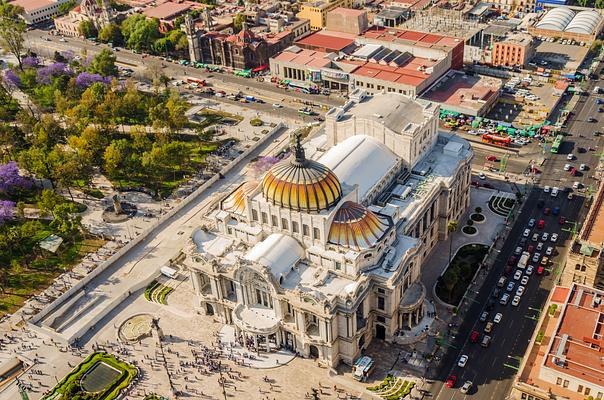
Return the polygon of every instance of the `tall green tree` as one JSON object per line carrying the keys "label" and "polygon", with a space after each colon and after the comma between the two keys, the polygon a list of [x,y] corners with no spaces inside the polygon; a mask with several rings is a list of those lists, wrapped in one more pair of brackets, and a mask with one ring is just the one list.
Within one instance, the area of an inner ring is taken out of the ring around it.
{"label": "tall green tree", "polygon": [[246,15],[242,13],[237,13],[233,18],[233,28],[234,28],[236,32],[239,32],[241,30],[246,19]]}
{"label": "tall green tree", "polygon": [[53,211],[56,206],[64,201],[63,197],[58,194],[53,190],[44,189],[38,197],[37,204],[38,208],[43,216],[49,215],[54,217]]}
{"label": "tall green tree", "polygon": [[88,20],[82,20],[78,26],[78,33],[84,37],[86,38],[90,38],[97,37],[98,33],[96,28],[92,21]]}
{"label": "tall green tree", "polygon": [[93,73],[97,73],[104,76],[118,76],[118,70],[116,64],[116,57],[111,51],[107,49],[103,49],[99,54],[94,57],[89,67],[89,71]]}
{"label": "tall green tree", "polygon": [[22,7],[16,6],[4,0],[0,0],[0,46],[6,51],[15,56],[18,62],[19,69],[23,70],[22,60],[24,53],[24,34],[26,30],[26,25],[21,15],[24,11]]}
{"label": "tall green tree", "polygon": [[101,29],[99,33],[98,38],[101,42],[108,43],[110,42],[114,44],[119,46],[123,45],[123,38],[122,33],[119,26],[115,23],[111,23],[106,25]]}
{"label": "tall green tree", "polygon": [[124,20],[121,26],[124,39],[126,46],[139,51],[144,50],[152,50],[154,42],[161,37],[159,29],[159,22],[156,18],[150,19],[141,14],[133,14]]}
{"label": "tall green tree", "polygon": [[447,226],[447,230],[449,237],[449,256],[448,260],[450,265],[452,254],[452,240],[453,234],[458,228],[458,221],[454,220],[452,220],[448,222]]}

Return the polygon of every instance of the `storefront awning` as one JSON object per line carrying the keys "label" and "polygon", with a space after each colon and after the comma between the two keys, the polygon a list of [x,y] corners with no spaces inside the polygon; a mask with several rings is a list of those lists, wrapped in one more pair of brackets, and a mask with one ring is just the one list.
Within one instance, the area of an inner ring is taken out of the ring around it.
{"label": "storefront awning", "polygon": [[267,69],[269,66],[269,64],[265,64],[251,70],[253,71],[251,72],[255,73],[260,72]]}

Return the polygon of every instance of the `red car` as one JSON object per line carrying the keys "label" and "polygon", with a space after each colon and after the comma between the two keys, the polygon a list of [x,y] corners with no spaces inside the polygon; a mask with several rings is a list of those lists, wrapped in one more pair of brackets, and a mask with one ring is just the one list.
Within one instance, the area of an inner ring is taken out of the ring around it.
{"label": "red car", "polygon": [[560,225],[564,225],[566,221],[565,217],[563,216],[562,215],[559,219],[559,221],[558,221]]}
{"label": "red car", "polygon": [[533,253],[534,249],[534,246],[533,245],[529,245],[527,249],[527,252],[532,253]]}
{"label": "red car", "polygon": [[539,266],[537,269],[537,273],[538,275],[542,275],[544,272],[544,268],[543,266]]}
{"label": "red car", "polygon": [[474,330],[471,333],[470,337],[470,341],[473,343],[477,343],[480,337],[480,333]]}
{"label": "red car", "polygon": [[490,155],[485,157],[487,161],[491,161],[494,162],[498,161],[496,156],[492,155]]}
{"label": "red car", "polygon": [[545,224],[544,220],[541,219],[541,221],[540,219],[537,225],[538,229],[543,229],[544,227],[544,222]]}
{"label": "red car", "polygon": [[457,377],[454,375],[450,375],[446,382],[446,386],[449,388],[453,388],[455,385],[457,381]]}

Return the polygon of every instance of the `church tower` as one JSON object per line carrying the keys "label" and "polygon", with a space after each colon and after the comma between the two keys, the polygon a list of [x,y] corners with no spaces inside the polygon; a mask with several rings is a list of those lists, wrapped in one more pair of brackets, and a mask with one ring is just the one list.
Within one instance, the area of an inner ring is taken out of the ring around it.
{"label": "church tower", "polygon": [[189,54],[190,58],[190,62],[201,62],[201,52],[199,38],[199,32],[197,32],[193,18],[187,13],[184,20],[185,33],[188,41]]}

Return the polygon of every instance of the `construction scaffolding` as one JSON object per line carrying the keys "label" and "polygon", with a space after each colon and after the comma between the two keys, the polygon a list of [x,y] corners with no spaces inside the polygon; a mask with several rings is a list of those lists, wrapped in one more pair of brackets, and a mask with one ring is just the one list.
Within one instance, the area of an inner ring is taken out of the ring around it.
{"label": "construction scaffolding", "polygon": [[463,11],[445,9],[437,7],[433,7],[426,10],[416,11],[414,16],[401,24],[401,28],[415,31],[459,37],[465,39],[467,39],[475,35],[479,30],[483,29],[486,25],[474,20],[465,19]]}

